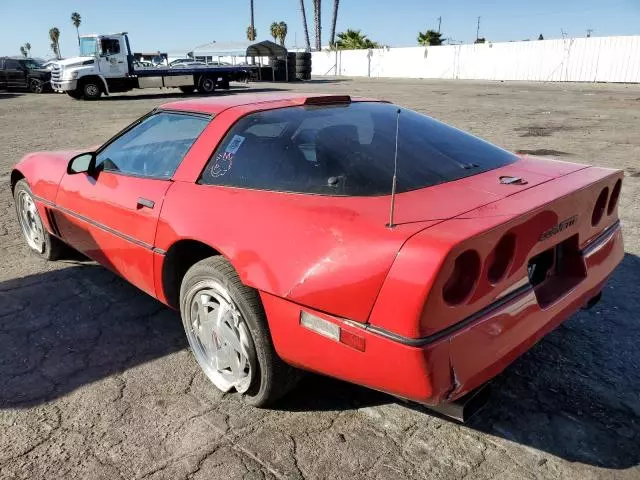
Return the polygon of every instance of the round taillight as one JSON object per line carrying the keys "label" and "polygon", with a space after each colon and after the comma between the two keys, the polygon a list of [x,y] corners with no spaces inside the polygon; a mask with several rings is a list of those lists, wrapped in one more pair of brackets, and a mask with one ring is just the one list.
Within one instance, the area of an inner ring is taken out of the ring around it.
{"label": "round taillight", "polygon": [[500,240],[490,255],[489,266],[487,273],[487,278],[493,285],[504,279],[511,264],[514,258],[516,243],[516,236],[512,233],[506,233]]}
{"label": "round taillight", "polygon": [[476,284],[480,274],[481,264],[480,258],[477,252],[473,250],[466,250],[456,258],[453,271],[443,287],[443,298],[447,304],[452,306],[460,304],[466,300],[472,292]]}
{"label": "round taillight", "polygon": [[618,179],[614,186],[608,205],[607,210],[607,214],[610,215],[612,214],[618,202],[621,189],[621,179]]}
{"label": "round taillight", "polygon": [[609,191],[607,186],[601,192],[596,202],[592,215],[592,226],[598,225],[601,220],[605,210],[607,203],[608,195]]}

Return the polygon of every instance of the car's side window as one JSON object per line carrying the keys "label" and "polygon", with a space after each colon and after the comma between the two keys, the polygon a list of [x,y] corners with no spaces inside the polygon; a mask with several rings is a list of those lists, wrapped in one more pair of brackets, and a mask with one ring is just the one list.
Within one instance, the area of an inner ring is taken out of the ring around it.
{"label": "car's side window", "polygon": [[187,152],[209,122],[211,117],[206,116],[167,112],[159,112],[148,117],[110,143],[97,155],[96,165],[99,169],[123,174],[155,178],[170,178],[174,173]]}
{"label": "car's side window", "polygon": [[8,70],[18,70],[20,66],[19,62],[15,60],[7,59],[5,62],[5,68]]}

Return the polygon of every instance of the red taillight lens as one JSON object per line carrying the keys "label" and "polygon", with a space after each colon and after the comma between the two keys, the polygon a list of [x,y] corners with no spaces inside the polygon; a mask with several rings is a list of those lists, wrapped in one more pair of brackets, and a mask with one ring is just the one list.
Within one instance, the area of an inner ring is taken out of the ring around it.
{"label": "red taillight lens", "polygon": [[601,220],[607,205],[608,194],[609,192],[608,187],[605,187],[601,192],[597,200],[593,211],[592,218],[592,226],[597,226]]}
{"label": "red taillight lens", "polygon": [[611,197],[610,197],[607,209],[607,215],[611,215],[617,205],[621,189],[621,179],[618,179],[612,191]]}
{"label": "red taillight lens", "polygon": [[480,274],[481,264],[480,258],[477,252],[473,250],[466,250],[456,258],[453,271],[443,287],[443,297],[446,303],[452,306],[461,304],[470,296],[478,280]]}
{"label": "red taillight lens", "polygon": [[489,267],[487,273],[487,278],[492,284],[496,284],[505,277],[514,257],[516,245],[516,236],[512,233],[508,233],[503,236],[489,256]]}

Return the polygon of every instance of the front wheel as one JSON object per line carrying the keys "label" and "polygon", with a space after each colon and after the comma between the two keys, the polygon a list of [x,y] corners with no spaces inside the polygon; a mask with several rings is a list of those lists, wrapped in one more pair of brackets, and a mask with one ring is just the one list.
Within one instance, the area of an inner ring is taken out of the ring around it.
{"label": "front wheel", "polygon": [[185,274],[180,291],[180,306],[182,319],[188,341],[195,358],[205,374],[216,387],[224,392],[235,390],[247,404],[260,407],[269,405],[279,399],[292,388],[297,378],[296,371],[281,360],[276,353],[272,342],[265,314],[258,293],[242,283],[232,266],[224,257],[215,256],[198,262]]}
{"label": "front wheel", "polygon": [[44,85],[42,81],[37,79],[31,79],[29,83],[29,91],[33,93],[39,94],[43,92],[44,90]]}
{"label": "front wheel", "polygon": [[83,95],[86,100],[93,100],[98,99],[102,95],[102,91],[99,84],[94,81],[88,81],[83,84],[82,89]]}
{"label": "front wheel", "polygon": [[60,257],[64,249],[64,244],[58,239],[50,235],[45,228],[34,201],[32,193],[27,182],[24,179],[17,182],[14,189],[14,200],[19,222],[25,239],[30,249],[39,256],[49,260],[54,260]]}

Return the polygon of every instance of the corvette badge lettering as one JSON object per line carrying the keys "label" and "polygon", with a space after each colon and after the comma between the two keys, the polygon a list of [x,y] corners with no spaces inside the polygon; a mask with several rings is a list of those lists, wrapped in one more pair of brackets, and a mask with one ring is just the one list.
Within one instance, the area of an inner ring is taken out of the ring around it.
{"label": "corvette badge lettering", "polygon": [[539,241],[543,241],[551,237],[572,226],[576,223],[577,219],[577,215],[575,215],[561,222],[555,226],[548,230],[542,233],[539,238]]}

